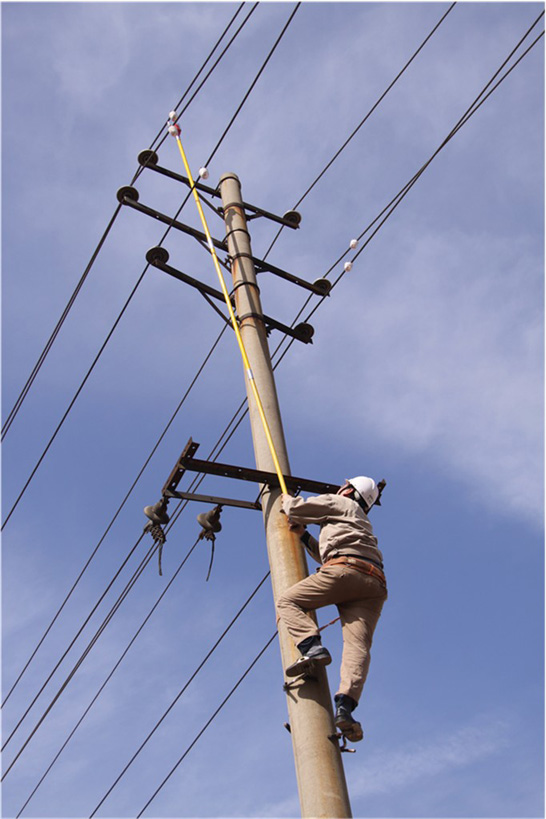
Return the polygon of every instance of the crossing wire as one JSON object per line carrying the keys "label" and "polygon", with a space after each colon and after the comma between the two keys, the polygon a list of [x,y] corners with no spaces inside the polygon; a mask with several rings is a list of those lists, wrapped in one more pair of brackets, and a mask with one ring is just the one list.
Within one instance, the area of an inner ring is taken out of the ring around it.
{"label": "crossing wire", "polygon": [[[106,346],[148,270],[149,265],[147,263],[115,323],[98,353],[71,402],[68,408],[31,473],[24,486],[3,523],[0,532],[4,529],[26,491],[62,426],[103,352]],[[206,164],[210,163],[235,121],[272,56],[300,4],[297,4],[296,8],[292,13],[288,22],[284,27],[280,35],[270,50],[256,76],[220,138]],[[171,228],[191,194],[191,191],[185,198],[160,241],[158,246],[161,246]]]}
{"label": "crossing wire", "polygon": [[[4,751],[44,690],[79,637],[104,598],[136,549],[145,535],[141,535],[134,545],[109,584],[91,611],[65,651],[22,716],[17,723],[2,746],[1,751]],[[152,548],[144,560],[148,559],[152,557],[153,547]],[[110,611],[118,610],[117,602]],[[122,596],[131,583],[130,580],[122,594]],[[9,772],[10,767],[5,771],[4,776]],[[138,571],[143,565],[143,560],[140,565]],[[54,701],[58,699],[57,694]],[[121,599],[121,594],[117,601]],[[131,580],[135,577],[135,573]],[[63,683],[63,691],[65,686]]]}
{"label": "crossing wire", "polygon": [[[436,153],[440,150],[443,145],[447,143],[447,142],[462,126],[472,115],[481,105],[493,91],[508,75],[516,66],[531,49],[541,38],[543,35],[542,33],[540,36],[536,38],[536,39],[523,55],[519,58],[516,64],[507,72],[491,90],[487,96],[487,97],[484,98],[474,110],[469,109],[466,115],[463,116],[458,124],[453,130],[452,134],[447,138],[440,148]],[[436,154],[434,154],[434,155],[424,167],[423,165],[423,169],[419,172],[415,176],[410,182],[406,188],[404,195],[408,192],[410,188],[419,177],[426,167],[428,167],[428,166]],[[363,248],[362,249],[359,253],[362,252]],[[492,82],[490,80],[490,82],[488,85]],[[339,279],[335,282],[339,281]],[[541,17],[537,18],[540,19],[540,18]],[[479,99],[479,98],[480,97],[476,98]],[[534,23],[533,26],[535,25]],[[498,71],[497,74],[499,73]],[[541,14],[540,16],[542,16]],[[358,253],[357,255],[359,255]],[[500,72],[500,69],[499,70]],[[403,190],[404,192],[404,189]]]}
{"label": "crossing wire", "polygon": [[[64,310],[15,403],[2,426],[1,439],[3,441],[6,435],[42,366],[66,319],[90,271],[112,228],[121,208],[121,204],[118,204],[81,277]],[[176,109],[182,103],[204,69],[245,4],[242,2],[201,67],[177,104]],[[256,3],[226,47],[214,64],[179,115],[182,116],[191,102],[207,80],[259,4]],[[140,166],[136,171],[130,184],[132,186],[144,168]],[[150,149],[152,149],[165,128],[163,125],[158,134],[152,142]]]}
{"label": "crossing wire", "polygon": [[141,810],[137,817],[139,819],[183,761],[197,742],[214,720],[250,672],[265,653],[268,648],[275,639],[278,632],[276,631],[247,668],[243,674],[232,688],[228,694],[187,748]]}
{"label": "crossing wire", "polygon": [[[295,204],[293,209],[296,210],[307,197],[318,183],[364,125],[419,54],[457,4],[457,2],[453,2],[406,63],[376,101],[363,118],[306,190]],[[284,229],[284,224],[280,228],[270,244],[266,255],[270,252]]]}
{"label": "crossing wire", "polygon": [[146,737],[110,787],[90,814],[90,818],[94,816],[144,748],[148,742],[155,733],[200,671],[204,666],[246,608],[271,574],[268,571],[222,633],[204,658],[180,690],[171,703]]}
{"label": "crossing wire", "polygon": [[171,417],[133,482],[117,510],[68,593],[49,624],[3,701],[1,707],[3,708],[25,673],[78,585],[88,567],[100,548],[128,500],[141,477],[185,402],[196,382],[222,337],[226,327],[224,327],[211,348]]}
{"label": "crossing wire", "polygon": [[[110,529],[119,514],[137,482],[152,456],[156,450],[165,433],[174,419],[174,415],[165,431],[152,451],[152,452],[138,476],[129,491],[103,536],[99,542],[75,583],[69,592],[58,611],[39,642],[29,660],[23,669],[12,688],[9,692],[2,704],[2,708],[7,701],[13,690],[19,681],[49,632],[54,623],[81,579],[84,573]],[[334,156],[327,164],[312,184],[298,201],[296,207],[301,203],[310,192],[341,153],[344,148],[348,145],[350,141],[366,121],[388,92],[409,66],[445,18],[454,7],[455,3],[452,4],[452,5],[436,25],[403,68],[374,105],[366,115],[361,122],[344,143]],[[204,83],[214,69],[225,52],[229,47],[241,29],[238,29],[234,36],[211,69],[194,94],[190,99],[183,110],[178,116],[180,117],[184,112]],[[278,233],[264,258],[266,258],[273,246],[280,233]],[[225,329],[224,327],[223,329],[213,346],[214,349]],[[229,27],[241,9],[242,5],[238,10],[228,26]],[[152,143],[152,147],[153,147],[163,129],[161,129],[158,135]],[[184,99],[184,95],[181,100],[177,103],[176,108],[181,104]],[[216,45],[207,59],[211,59],[210,58],[216,47]],[[239,412],[246,402],[245,400],[237,412]],[[186,94],[187,94],[196,78],[195,77]],[[180,408],[180,404],[178,408],[175,412],[175,416]],[[223,34],[217,44],[221,41]],[[131,184],[135,181],[137,174]],[[168,136],[165,133],[164,139]],[[248,21],[248,16],[244,22]],[[198,373],[198,374],[202,371],[202,367]],[[210,162],[209,158],[206,164]],[[254,12],[255,5],[252,10]],[[204,362],[208,361],[208,357]],[[143,168],[140,169],[142,172]],[[211,157],[215,154],[213,153]]]}
{"label": "crossing wire", "polygon": [[[437,154],[479,108],[485,101],[531,49],[536,45],[543,35],[542,32],[521,56],[517,61],[495,85],[483,99],[479,102],[485,91],[491,84],[507,62],[510,59],[514,52],[507,59],[478,96],[474,102],[461,118],[450,134],[431,158],[403,189],[400,193],[402,194],[395,206],[402,200],[429,165]],[[161,789],[172,775],[188,753],[225,704],[260,656],[265,650],[265,648],[228,695],[209,721],[180,758],[138,815],[140,817],[155,798]],[[529,32],[543,15],[540,15],[523,39],[527,36]],[[276,635],[273,636],[266,647],[272,642]],[[515,51],[523,41],[522,39],[514,51]],[[345,274],[343,272],[335,283]],[[313,312],[320,306],[321,301]],[[386,218],[391,214],[391,210]],[[380,226],[385,222],[385,218]],[[359,253],[364,249],[362,248]]]}
{"label": "crossing wire", "polygon": [[[478,109],[508,75],[531,49],[536,45],[543,35],[541,33],[525,52],[490,91],[479,104],[476,104],[484,92],[482,91],[475,102],[466,112],[438,150],[416,175],[410,181],[401,192],[402,195],[399,201],[401,201],[430,163],[441,149],[447,143]],[[269,645],[275,638],[276,634],[273,636],[227,696],[208,722],[183,754],[138,815],[139,818],[148,807],[189,752],[223,707]],[[487,88],[492,83],[492,79],[486,87]],[[502,70],[502,65],[501,67],[495,76]],[[384,219],[380,226],[386,221]],[[336,282],[339,281],[340,276]],[[359,253],[364,249],[362,248]],[[398,201],[395,206],[399,203]]]}
{"label": "crossing wire", "polygon": [[176,579],[180,572],[199,542],[200,538],[197,539],[180,564],[173,576],[128,644],[121,656],[108,675],[74,727],[50,764],[19,811],[17,817],[21,815],[41,785],[87,715],[118,668],[134,643],[160,603]]}
{"label": "crossing wire", "polygon": [[[433,161],[440,152],[479,109],[485,102],[544,36],[544,31],[534,40],[494,85],[494,81],[512,58],[544,15],[543,11],[535,20],[459,120],[433,154],[365,229],[357,237],[359,241],[370,231],[373,226],[379,223],[352,259],[352,264],[357,259]],[[347,248],[330,267],[323,276],[327,278],[335,268],[348,254]],[[312,298],[308,297],[292,322],[292,326],[298,321]],[[306,323],[325,301],[326,297],[321,298],[305,319]],[[331,293],[334,287],[339,283],[346,273],[345,268],[332,283]],[[288,342],[279,362],[289,350],[294,340],[292,337]],[[280,342],[273,355],[277,354],[287,337]]]}
{"label": "crossing wire", "polygon": [[[66,688],[73,677],[94,646],[128,594],[150,561],[157,547],[152,547],[142,562],[110,611],[54,697],[4,774],[1,781],[7,775]],[[97,603],[49,676],[34,699],[9,736],[1,750],[5,748],[26,717],[53,676],[100,604],[143,537],[141,536],[109,585]],[[173,517],[166,531],[170,531],[180,514],[187,505],[188,501],[180,503],[177,513]],[[195,477],[189,488],[197,488],[206,476],[202,475]],[[223,433],[209,456],[213,456],[222,439]],[[222,445],[215,457],[220,453],[227,444],[229,437]]]}
{"label": "crossing wire", "polygon": [[[148,552],[115,602],[76,663],[55,695],[15,757],[4,773],[2,779],[7,775],[72,679],[133,587],[157,550],[157,542]],[[65,651],[16,725],[0,750],[4,751],[7,746],[43,692],[89,622],[95,612],[143,538],[143,533],[139,538],[119,568],[117,572],[91,611]],[[166,532],[170,530],[188,501],[186,501],[178,511],[178,516],[173,518]],[[197,475],[192,485],[200,482]]]}
{"label": "crossing wire", "polygon": [[[139,479],[150,460],[177,414],[180,409],[182,404],[208,361],[212,352],[216,347],[220,340],[226,328],[224,327],[212,347],[200,368],[189,389],[170,420],[139,474],[131,487],[125,498],[87,562],[49,625],[22,671],[3,702],[2,707],[8,701],[9,697],[17,684],[20,680],[30,664],[65,605],[77,586],[86,570],[99,549],[134,488]],[[228,125],[222,134],[216,146],[205,164],[209,164],[222,143],[253,89],[275,50],[282,36],[286,30],[288,23],[284,28],[281,34],[267,56],[258,73],[245,94],[242,101],[237,108]],[[74,403],[84,384],[82,384],[63,419],[63,422]],[[183,207],[189,199],[189,193],[181,207],[173,218],[173,222],[177,218]],[[135,291],[138,286],[147,269],[147,265],[134,289]],[[3,524],[4,527],[15,508],[14,506]],[[169,231],[168,229],[161,240],[161,245]],[[54,435],[54,438],[62,425],[62,421]],[[252,13],[258,4],[256,2],[251,11]],[[96,360],[99,358],[105,345],[103,347],[99,353]],[[249,13],[243,24],[246,23],[250,15]],[[226,48],[230,46],[234,38],[232,39]],[[47,448],[52,444],[53,440],[52,438]],[[241,29],[238,29],[234,37],[238,34]],[[134,290],[129,299],[134,295]],[[124,310],[129,305],[126,303]],[[32,474],[31,477],[27,483],[28,484],[32,478]],[[292,13],[290,20],[294,17]],[[39,466],[40,461],[34,470]],[[191,98],[186,107],[191,102]],[[42,460],[45,455],[45,451],[42,458]]]}

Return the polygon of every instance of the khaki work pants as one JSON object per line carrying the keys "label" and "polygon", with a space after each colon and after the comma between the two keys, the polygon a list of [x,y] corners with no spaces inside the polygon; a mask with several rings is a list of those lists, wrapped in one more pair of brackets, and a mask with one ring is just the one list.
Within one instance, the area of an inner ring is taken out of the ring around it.
{"label": "khaki work pants", "polygon": [[358,703],[369,670],[371,646],[374,632],[388,591],[378,579],[342,564],[319,569],[317,573],[308,577],[291,587],[277,602],[277,613],[297,645],[306,638],[318,635],[318,627],[306,612],[332,604],[336,605],[341,619],[343,639],[343,650],[338,693],[347,695]]}

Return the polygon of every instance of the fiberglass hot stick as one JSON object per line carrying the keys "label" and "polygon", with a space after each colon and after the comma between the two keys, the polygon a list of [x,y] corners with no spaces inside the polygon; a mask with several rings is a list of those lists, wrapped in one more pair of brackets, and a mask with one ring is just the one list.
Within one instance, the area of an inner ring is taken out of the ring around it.
{"label": "fiberglass hot stick", "polygon": [[193,179],[180,137],[180,128],[172,119],[168,130],[176,139],[197,207],[209,248],[219,280],[225,301],[235,333],[247,376],[253,393],[275,468],[283,494],[288,494],[287,489],[264,410],[259,394],[233,309],[225,282],[199,197]]}

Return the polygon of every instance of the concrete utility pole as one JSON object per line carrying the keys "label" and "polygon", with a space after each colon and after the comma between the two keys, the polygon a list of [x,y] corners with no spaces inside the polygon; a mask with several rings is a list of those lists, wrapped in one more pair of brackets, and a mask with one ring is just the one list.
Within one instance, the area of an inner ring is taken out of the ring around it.
{"label": "concrete utility pole", "polygon": [[[316,680],[297,678],[286,692],[302,817],[351,817],[351,810],[338,741],[328,738],[335,733],[331,698],[325,668],[319,667]],[[231,258],[234,293],[241,334],[283,474],[290,475],[290,471],[259,293],[238,177],[234,174],[224,174],[219,181],[225,220],[229,254]],[[289,530],[286,518],[281,512],[280,489],[265,487],[261,498],[274,599],[278,598],[288,588],[308,575],[304,551],[297,536]],[[271,455],[246,372],[245,376],[256,465],[259,470],[275,471]],[[283,669],[295,661],[299,654],[288,632],[281,625],[279,635]]]}

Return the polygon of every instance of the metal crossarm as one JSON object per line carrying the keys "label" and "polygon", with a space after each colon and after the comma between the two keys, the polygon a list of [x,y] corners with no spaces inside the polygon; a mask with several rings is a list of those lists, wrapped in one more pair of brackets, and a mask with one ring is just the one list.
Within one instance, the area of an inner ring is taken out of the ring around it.
{"label": "metal crossarm", "polygon": [[[195,187],[196,189],[214,197],[220,197],[220,191],[211,187],[198,182],[191,182],[188,177],[174,172],[157,164],[158,160],[158,155],[153,151],[147,150],[141,152],[138,157],[139,164],[142,166],[174,180],[181,182],[189,187]],[[249,218],[264,217],[291,229],[298,229],[301,221],[301,215],[295,211],[289,211],[282,216],[274,214],[262,208],[258,207],[244,201],[242,204],[245,210],[250,212]],[[219,215],[223,215],[223,208],[218,208]]]}
{"label": "metal crossarm", "polygon": [[[276,473],[250,468],[197,459],[193,457],[199,445],[190,438],[162,490],[162,495],[175,497],[176,488],[185,471],[190,471],[247,481],[277,487],[281,484]],[[318,494],[336,493],[339,488],[339,483],[332,484],[293,476],[283,476],[288,489],[296,494],[302,491]]]}

